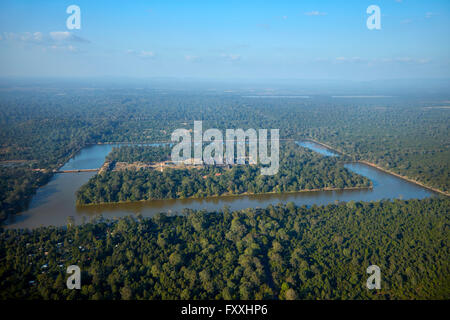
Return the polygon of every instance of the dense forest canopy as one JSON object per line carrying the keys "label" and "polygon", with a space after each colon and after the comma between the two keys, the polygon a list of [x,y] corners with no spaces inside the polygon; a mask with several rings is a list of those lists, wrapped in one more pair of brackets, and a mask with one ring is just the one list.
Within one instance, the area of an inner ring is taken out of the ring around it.
{"label": "dense forest canopy", "polygon": [[[40,228],[33,230],[0,230],[0,298],[89,299],[372,299],[448,299],[450,294],[448,197],[405,201],[352,202],[308,207],[296,207],[291,203],[260,209],[253,208],[232,212],[226,208],[221,212],[186,211],[184,215],[171,217],[161,214],[151,219],[127,217],[111,221],[102,219],[77,226]],[[365,160],[444,191],[449,191],[449,109],[440,107],[449,97],[433,96],[406,96],[383,99],[336,99],[330,96],[316,95],[306,99],[280,98],[263,99],[250,97],[259,94],[252,91],[228,93],[119,87],[109,88],[98,86],[70,88],[56,85],[52,87],[3,88],[0,92],[0,220],[25,209],[35,191],[52,177],[52,173],[88,144],[116,142],[146,143],[170,141],[170,134],[177,128],[191,129],[194,120],[202,120],[204,129],[211,128],[278,128],[282,139],[298,140],[308,138],[328,144],[344,153],[339,159],[321,156],[289,143],[283,146],[279,175],[262,178],[254,166],[237,166],[227,170],[217,167],[189,170],[167,170],[162,173],[150,170],[109,171],[94,177],[80,190],[78,197],[80,204],[174,197],[204,196],[228,193],[293,191],[302,189],[369,185],[370,181],[344,169],[342,162],[352,160]],[[170,149],[129,146],[113,150],[106,160],[130,162],[157,162],[166,158]],[[382,290],[374,292],[365,289],[366,269],[372,263],[382,269]],[[82,290],[66,290],[66,268],[69,264],[79,264],[82,270]]]}
{"label": "dense forest canopy", "polygon": [[[40,228],[31,231],[21,230],[0,230],[0,299],[266,299],[448,299],[450,295],[450,235],[448,210],[450,203],[449,198],[430,198],[424,200],[364,202],[353,202],[307,207],[296,207],[291,203],[260,209],[248,209],[231,212],[225,207],[222,212],[186,211],[183,216],[168,216],[161,214],[149,219],[127,217],[111,221],[102,219],[78,226]],[[67,290],[66,285],[66,267],[73,264],[80,266],[82,273],[82,290]],[[366,268],[373,263],[381,268],[381,290],[368,290]]]}

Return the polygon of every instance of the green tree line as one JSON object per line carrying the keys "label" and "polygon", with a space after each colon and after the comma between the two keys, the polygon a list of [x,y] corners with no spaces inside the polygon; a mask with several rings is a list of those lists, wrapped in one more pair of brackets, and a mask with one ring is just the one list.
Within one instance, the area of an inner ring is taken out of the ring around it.
{"label": "green tree line", "polygon": [[[363,202],[353,202],[307,207],[297,207],[292,203],[270,206],[264,209],[247,209],[233,212],[225,208],[220,212],[186,211],[184,215],[170,216],[159,214],[152,218],[130,217],[108,220],[101,218],[97,221],[76,226],[60,227],[43,227],[32,230],[1,230],[0,235],[0,298],[5,299],[331,299],[450,299],[449,198],[429,198],[423,200]],[[67,290],[66,285],[66,267],[73,264],[82,268],[81,290]],[[381,268],[381,290],[368,290],[366,268],[374,264]]]}

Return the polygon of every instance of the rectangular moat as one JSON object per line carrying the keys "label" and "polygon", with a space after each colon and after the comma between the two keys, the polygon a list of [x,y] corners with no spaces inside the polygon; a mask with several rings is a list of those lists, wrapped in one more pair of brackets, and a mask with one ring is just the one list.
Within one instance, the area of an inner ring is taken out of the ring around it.
{"label": "rectangular moat", "polygon": [[[324,205],[340,201],[375,201],[385,199],[421,199],[435,195],[432,191],[370,166],[362,163],[346,163],[346,168],[371,180],[373,184],[373,189],[303,192],[279,194],[247,195],[235,196],[222,196],[213,198],[156,200],[143,202],[95,205],[80,207],[76,206],[76,191],[92,177],[97,172],[83,172],[55,174],[48,184],[40,188],[32,200],[28,210],[13,216],[7,221],[6,228],[36,228],[42,226],[61,226],[66,225],[68,219],[71,215],[77,224],[101,215],[105,218],[112,218],[140,214],[145,217],[150,217],[160,212],[171,214],[182,213],[184,208],[213,211],[221,211],[225,205],[232,210],[238,210],[248,208],[262,208],[272,204],[292,202],[297,205]],[[111,150],[121,144],[105,144],[103,145],[92,145],[83,149],[59,170],[76,170],[100,168]],[[297,144],[326,156],[339,156],[338,154],[323,146],[311,141],[299,141]]]}

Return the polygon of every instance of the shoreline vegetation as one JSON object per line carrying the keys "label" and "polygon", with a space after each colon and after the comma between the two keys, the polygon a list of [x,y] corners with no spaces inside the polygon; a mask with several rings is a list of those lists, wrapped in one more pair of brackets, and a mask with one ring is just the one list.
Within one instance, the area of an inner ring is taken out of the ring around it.
{"label": "shoreline vegetation", "polygon": [[[372,182],[367,178],[351,172],[344,168],[343,163],[336,158],[328,158],[307,149],[300,148],[293,143],[284,145],[281,149],[279,174],[272,176],[259,176],[260,167],[244,166],[203,166],[199,172],[193,172],[187,168],[174,168],[166,167],[159,170],[145,170],[148,168],[129,168],[132,170],[109,170],[102,175],[95,175],[77,191],[77,205],[146,201],[170,199],[195,199],[212,197],[217,198],[236,195],[255,195],[293,193],[299,192],[336,191],[363,189],[372,186]],[[148,163],[158,162],[162,160],[159,151],[167,157],[170,152],[165,148],[149,151],[142,147],[126,147],[115,149],[106,157],[108,161],[120,163],[124,161],[130,163],[137,161]]]}
{"label": "shoreline vegetation", "polygon": [[306,189],[295,191],[272,192],[256,193],[247,193],[249,192],[238,194],[228,194],[214,195],[202,197],[194,197],[176,198],[154,199],[146,200],[124,201],[107,202],[103,202],[84,204],[76,204],[76,206],[80,208],[87,207],[91,207],[109,205],[123,204],[136,203],[142,202],[142,203],[155,201],[174,200],[185,200],[212,199],[230,197],[258,196],[259,195],[277,195],[286,194],[307,193],[311,192],[334,191],[362,190],[373,189],[373,185],[369,186],[347,187],[339,188],[327,187],[323,188],[311,189]]}
{"label": "shoreline vegetation", "polygon": [[450,196],[450,193],[444,191],[424,184],[421,182],[396,173],[389,170],[381,167],[373,163],[364,160],[360,160],[359,162],[370,166],[380,170],[384,172],[395,176],[411,183],[413,183],[427,189],[438,193],[446,196]]}
{"label": "shoreline vegetation", "polygon": [[[392,175],[397,177],[414,184],[418,185],[427,189],[441,194],[446,196],[450,196],[450,193],[444,191],[425,184],[421,182],[406,176],[401,175],[390,170],[382,167],[374,163],[364,160],[358,160],[353,162],[358,163],[362,163],[375,168],[384,172]],[[346,154],[324,143],[315,140],[311,138],[306,138],[303,140],[316,143],[332,151],[341,155],[346,155]]]}
{"label": "shoreline vegetation", "polygon": [[[374,163],[364,160],[357,160],[353,163],[362,163],[370,166],[380,170],[384,172],[395,176],[411,183],[418,185],[427,189],[441,194],[446,196],[450,196],[450,193],[446,192],[442,190],[425,184],[419,181],[414,179],[394,172],[390,170],[380,166]],[[326,148],[340,155],[348,155],[343,152],[338,150],[334,147],[327,144],[308,137],[303,138],[298,140],[300,140],[313,142]],[[90,145],[100,145],[123,144],[147,144],[166,143],[170,143],[167,141],[155,141],[146,143],[140,142],[103,142],[93,143]],[[291,140],[296,142],[296,139]],[[315,191],[314,189],[310,191]]]}

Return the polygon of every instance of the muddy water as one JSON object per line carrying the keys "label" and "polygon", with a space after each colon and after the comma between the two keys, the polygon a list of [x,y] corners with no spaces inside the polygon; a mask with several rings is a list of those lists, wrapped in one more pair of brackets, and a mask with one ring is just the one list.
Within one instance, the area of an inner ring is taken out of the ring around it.
{"label": "muddy water", "polygon": [[[365,201],[400,198],[404,199],[429,197],[435,194],[426,189],[361,163],[349,163],[344,166],[350,170],[367,177],[373,182],[373,189],[359,190],[331,191],[305,192],[285,194],[276,194],[237,196],[228,196],[212,198],[194,199],[160,200],[119,204],[111,204],[81,207],[75,205],[76,199],[75,192],[95,174],[94,172],[56,174],[47,185],[39,189],[32,201],[28,210],[11,218],[6,226],[8,228],[33,228],[52,225],[57,226],[65,225],[69,216],[73,217],[77,223],[88,221],[92,218],[101,214],[106,218],[119,217],[139,213],[147,217],[163,212],[171,214],[181,213],[184,208],[212,210],[221,210],[225,206],[229,206],[233,210],[248,208],[265,207],[271,204],[285,203],[291,201],[297,205],[328,204],[337,201]],[[115,145],[94,145],[85,148],[62,168],[63,170],[99,168],[103,164],[105,157]],[[339,156],[333,151],[315,143],[303,141],[298,143],[300,146],[308,148],[325,156]]]}

